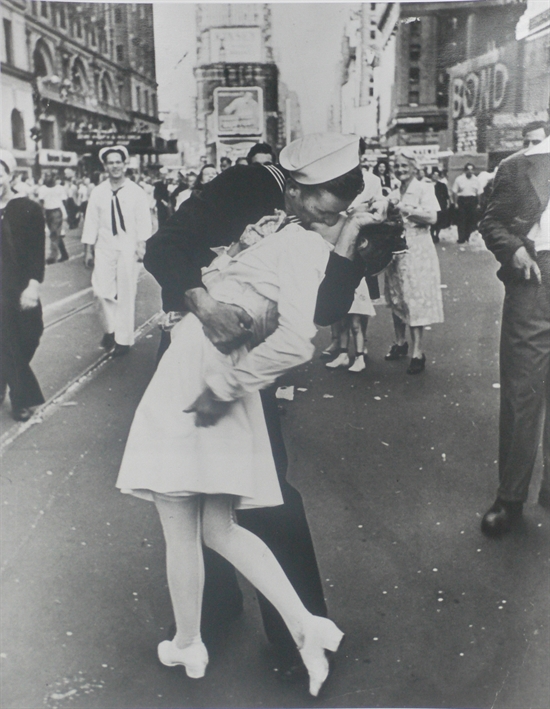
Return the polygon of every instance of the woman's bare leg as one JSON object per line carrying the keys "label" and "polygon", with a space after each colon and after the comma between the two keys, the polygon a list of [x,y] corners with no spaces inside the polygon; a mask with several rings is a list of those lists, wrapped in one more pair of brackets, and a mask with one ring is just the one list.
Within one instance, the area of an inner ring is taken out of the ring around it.
{"label": "woman's bare leg", "polygon": [[410,327],[412,343],[412,352],[411,354],[412,358],[421,358],[423,354],[422,344],[424,328],[421,326]]}
{"label": "woman's bare leg", "polygon": [[406,325],[396,314],[392,313],[395,335],[396,344],[400,346],[404,345],[406,341]]}

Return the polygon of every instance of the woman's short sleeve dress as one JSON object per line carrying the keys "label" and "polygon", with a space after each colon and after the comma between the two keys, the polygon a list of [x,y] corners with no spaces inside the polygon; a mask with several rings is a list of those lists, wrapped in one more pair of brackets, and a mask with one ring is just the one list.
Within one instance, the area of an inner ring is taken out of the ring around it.
{"label": "woman's short sleeve dress", "polygon": [[[405,253],[396,255],[385,273],[385,291],[386,299],[392,310],[401,320],[410,326],[425,326],[444,321],[439,261],[431,236],[429,226],[417,225],[405,218],[405,233],[408,249]],[[432,184],[413,179],[401,199],[407,205],[437,213],[440,207]]]}
{"label": "woman's short sleeve dress", "polygon": [[[172,341],[138,407],[130,432],[116,485],[124,492],[152,501],[154,492],[170,498],[200,493],[237,495],[237,508],[272,506],[283,504],[259,393],[285,371],[310,359],[314,350],[311,340],[316,332],[313,319],[318,288],[324,276],[330,247],[322,237],[295,224],[291,224],[233,258],[219,256],[202,276],[209,293],[218,300],[243,307],[252,316],[254,337],[251,348],[243,347],[229,355],[222,355],[205,336],[200,321],[192,314],[187,315],[172,329]],[[231,402],[229,412],[212,427],[196,427],[194,414],[184,412],[208,385],[220,399]]]}

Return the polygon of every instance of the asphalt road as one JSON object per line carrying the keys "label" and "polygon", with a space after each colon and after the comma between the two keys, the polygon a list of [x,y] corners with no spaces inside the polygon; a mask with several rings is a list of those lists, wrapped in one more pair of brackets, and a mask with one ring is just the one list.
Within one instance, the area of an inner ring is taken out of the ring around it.
{"label": "asphalt road", "polygon": [[[181,668],[163,668],[156,659],[156,648],[172,622],[165,577],[162,535],[153,505],[119,494],[113,487],[133,413],[153,371],[159,331],[146,329],[128,357],[106,363],[51,407],[42,421],[25,429],[5,450],[2,465],[2,706],[6,709],[221,707],[469,707],[504,709],[543,709],[549,705],[548,563],[550,518],[536,503],[541,468],[538,461],[523,527],[501,540],[486,540],[479,531],[480,518],[495,495],[498,403],[498,342],[502,289],[495,277],[496,265],[490,253],[446,242],[439,245],[446,321],[426,333],[427,372],[414,378],[405,374],[406,362],[387,363],[382,359],[392,339],[389,312],[381,304],[369,328],[369,357],[366,372],[328,371],[318,358],[286,377],[284,382],[306,390],[280,405],[290,458],[290,477],[304,496],[332,617],[347,634],[322,697],[313,700],[303,686],[284,684],[262,630],[254,594],[244,581],[245,611],[209,649],[211,660],[205,679],[189,680]],[[92,308],[86,308],[47,330],[34,366],[49,398],[100,356],[97,320]],[[51,304],[89,286],[89,275],[76,260],[50,267],[45,289]],[[147,275],[141,282],[138,326],[158,309],[158,291]],[[328,343],[326,329],[317,336],[320,347]],[[47,317],[61,317],[58,305]],[[9,422],[6,403],[0,420]]]}

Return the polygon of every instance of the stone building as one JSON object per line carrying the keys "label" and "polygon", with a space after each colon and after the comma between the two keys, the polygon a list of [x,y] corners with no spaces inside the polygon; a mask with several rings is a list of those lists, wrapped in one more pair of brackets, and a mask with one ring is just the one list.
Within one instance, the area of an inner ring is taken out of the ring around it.
{"label": "stone building", "polygon": [[2,0],[2,147],[13,150],[20,165],[78,166],[80,170],[90,172],[97,168],[97,152],[103,146],[116,143],[126,143],[131,154],[138,154],[142,164],[156,162],[156,153],[167,149],[158,138],[159,127],[153,27],[153,9],[152,4],[72,3],[19,0]]}

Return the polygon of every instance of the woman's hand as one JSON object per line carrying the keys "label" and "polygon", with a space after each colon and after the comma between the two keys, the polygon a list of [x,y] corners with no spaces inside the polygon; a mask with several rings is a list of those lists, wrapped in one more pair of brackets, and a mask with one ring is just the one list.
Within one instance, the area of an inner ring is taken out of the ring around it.
{"label": "woman's hand", "polygon": [[184,410],[184,413],[196,413],[195,424],[198,427],[208,427],[216,424],[228,411],[232,402],[219,401],[214,396],[213,392],[207,387],[193,403],[191,406]]}
{"label": "woman's hand", "polygon": [[437,220],[437,213],[427,210],[416,208],[402,200],[396,204],[396,206],[404,219],[408,219],[412,222],[421,225],[426,225],[435,224]]}

